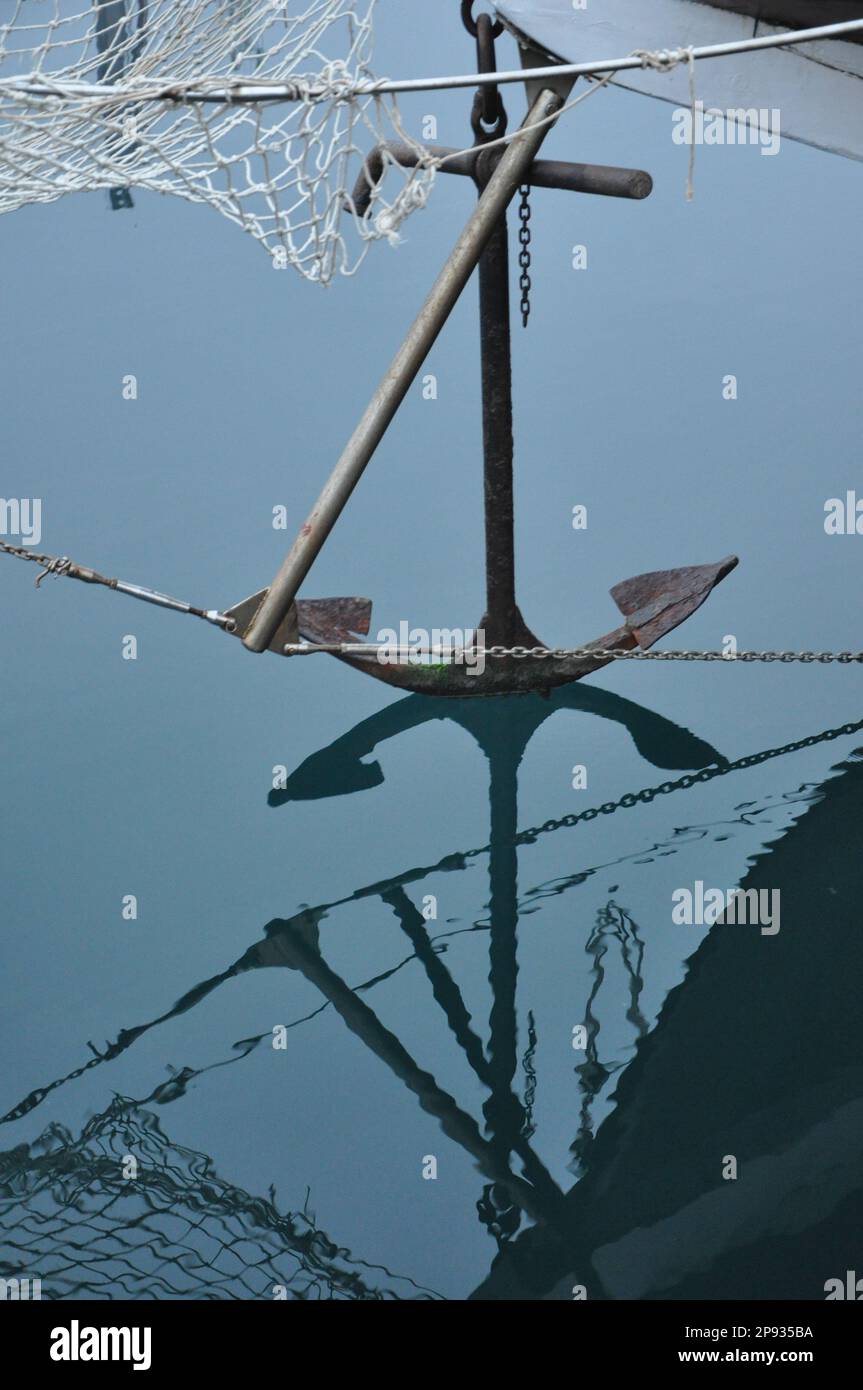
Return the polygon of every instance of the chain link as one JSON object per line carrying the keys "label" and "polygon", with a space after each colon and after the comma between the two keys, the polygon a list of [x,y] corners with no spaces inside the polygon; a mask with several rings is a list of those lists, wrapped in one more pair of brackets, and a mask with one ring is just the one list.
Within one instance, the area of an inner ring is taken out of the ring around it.
{"label": "chain link", "polygon": [[37,564],[43,567],[35,582],[38,589],[43,579],[50,575],[69,578],[106,587],[116,592],[168,609],[196,617],[221,627],[230,632],[235,630],[235,620],[215,609],[205,610],[146,587],[103,575],[89,567],[79,565],[66,556],[55,557],[35,552],[22,546],[16,546],[0,540],[0,551],[22,560]]}
{"label": "chain link", "polygon": [[734,653],[712,650],[652,650],[585,647],[571,649],[515,646],[511,647],[493,646],[486,649],[470,649],[472,656],[489,656],[493,658],[575,659],[598,658],[603,660],[708,661],[774,662],[789,663],[863,663],[863,652],[765,651],[747,650]]}
{"label": "chain link", "polygon": [[[461,15],[465,28],[473,37],[477,37],[478,27],[478,19],[473,18],[473,8],[474,0],[461,0]],[[492,26],[492,36],[496,38],[502,34],[504,26],[499,19],[495,19]]]}
{"label": "chain link", "polygon": [[39,587],[42,578],[49,574],[67,575],[73,564],[67,556],[56,557],[38,553],[26,547],[14,545],[8,542],[0,540],[0,551],[17,558],[43,566],[44,573],[37,577],[36,587]]}
{"label": "chain link", "polygon": [[530,225],[531,212],[530,197],[530,183],[520,186],[521,201],[519,207],[519,216],[520,220],[519,235],[520,249],[518,261],[521,272],[519,282],[521,297],[520,305],[523,327],[527,327],[531,308],[530,293],[532,284],[530,275],[531,259],[530,247],[532,236]]}
{"label": "chain link", "polygon": [[732,653],[715,650],[651,650],[590,647],[555,648],[516,646],[468,647],[432,647],[414,646],[394,647],[387,643],[349,642],[319,643],[300,642],[286,645],[284,651],[286,655],[328,654],[349,656],[372,655],[385,650],[389,658],[404,656],[412,658],[427,656],[438,660],[459,662],[469,655],[472,661],[478,658],[511,659],[614,661],[618,660],[651,661],[760,662],[840,664],[863,663],[863,652],[842,651],[838,652],[749,650]]}

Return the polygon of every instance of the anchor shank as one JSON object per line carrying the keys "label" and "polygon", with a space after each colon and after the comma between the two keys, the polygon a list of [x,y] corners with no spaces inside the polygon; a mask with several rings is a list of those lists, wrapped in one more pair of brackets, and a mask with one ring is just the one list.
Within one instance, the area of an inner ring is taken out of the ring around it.
{"label": "anchor shank", "polygon": [[506,214],[499,220],[480,260],[479,273],[480,304],[486,572],[486,619],[494,635],[486,631],[486,641],[506,644],[516,616],[514,540],[513,463],[513,432],[508,242]]}
{"label": "anchor shank", "polygon": [[[479,625],[486,645],[538,645],[538,639],[527,627],[516,603],[515,586],[513,465],[514,461],[508,235],[506,209],[503,210],[479,262],[479,282],[484,478],[486,585],[486,610]],[[480,159],[477,166],[477,181],[481,191],[495,163]]]}

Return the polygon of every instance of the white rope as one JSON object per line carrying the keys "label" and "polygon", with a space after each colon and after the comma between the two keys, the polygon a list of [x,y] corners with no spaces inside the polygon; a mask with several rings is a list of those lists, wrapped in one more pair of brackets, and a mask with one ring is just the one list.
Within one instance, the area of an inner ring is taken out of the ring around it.
{"label": "white rope", "polygon": [[639,58],[643,69],[648,67],[661,72],[669,72],[684,60],[688,62],[689,92],[690,96],[691,132],[689,144],[689,161],[686,194],[687,201],[692,201],[694,196],[695,133],[696,110],[695,58],[696,52],[692,46],[670,52],[666,51],[634,50],[632,57]]}
{"label": "white rope", "polygon": [[458,151],[454,151],[443,156],[429,158],[429,167],[441,167],[449,161],[457,159],[478,149],[484,151],[507,145],[528,131],[535,130],[556,123],[563,116],[608,84],[614,73],[608,73],[574,98],[568,101],[550,115],[532,123],[523,125],[503,136],[478,146],[470,146]]}
{"label": "white rope", "polygon": [[[530,124],[521,126],[507,134],[478,146],[473,145],[438,156],[431,155],[424,148],[420,147],[415,167],[432,175],[449,162],[480,149],[484,151],[507,145],[526,132],[556,123],[559,119],[605,86],[614,74],[608,73],[550,115]],[[426,204],[432,185],[431,180],[407,183],[385,210],[377,215],[375,225],[394,246],[400,241],[399,229],[411,212]]]}

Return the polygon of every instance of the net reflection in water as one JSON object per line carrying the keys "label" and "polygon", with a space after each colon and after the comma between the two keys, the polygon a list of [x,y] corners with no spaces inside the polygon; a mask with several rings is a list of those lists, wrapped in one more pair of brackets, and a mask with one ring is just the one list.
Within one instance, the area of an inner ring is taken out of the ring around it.
{"label": "net reflection in water", "polygon": [[315,1226],[313,1217],[305,1212],[280,1213],[271,1199],[256,1197],[220,1178],[207,1155],[175,1144],[164,1134],[158,1117],[134,1101],[118,1096],[103,1113],[91,1119],[77,1139],[62,1124],[51,1124],[35,1142],[0,1153],[0,1276],[16,1276],[22,1271],[42,1280],[43,1299],[334,1299],[345,1300],[428,1299],[436,1295],[379,1267],[358,1261]]}

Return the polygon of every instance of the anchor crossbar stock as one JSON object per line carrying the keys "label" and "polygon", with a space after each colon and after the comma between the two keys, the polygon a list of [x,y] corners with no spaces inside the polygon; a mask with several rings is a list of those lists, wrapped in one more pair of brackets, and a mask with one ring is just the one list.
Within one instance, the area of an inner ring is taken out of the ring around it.
{"label": "anchor crossbar stock", "polygon": [[386,373],[242,639],[247,649],[263,653],[289,612],[301,584],[347,502],[477,264],[503,212],[511,202],[553,122],[549,120],[564,104],[560,95],[544,87],[530,105],[521,132],[509,144],[428,297]]}
{"label": "anchor crossbar stock", "polygon": [[[650,174],[644,170],[545,159],[534,161],[526,171],[523,182],[533,187],[561,190],[593,195],[638,200],[646,198],[652,192],[653,182]],[[351,199],[355,215],[362,216],[368,209],[373,190],[381,180],[387,158],[404,168],[417,167],[422,156],[415,147],[402,142],[388,141],[376,147],[370,154],[357,180]],[[475,178],[478,157],[483,153],[483,145],[464,151],[438,145],[428,145],[425,152],[441,162],[439,172]]]}

